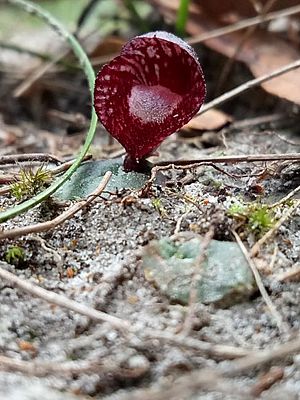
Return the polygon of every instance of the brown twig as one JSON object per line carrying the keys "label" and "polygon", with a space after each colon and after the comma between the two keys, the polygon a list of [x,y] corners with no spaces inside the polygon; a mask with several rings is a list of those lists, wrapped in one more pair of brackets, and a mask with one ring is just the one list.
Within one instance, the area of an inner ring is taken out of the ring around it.
{"label": "brown twig", "polygon": [[25,361],[4,356],[0,354],[0,370],[8,371],[19,372],[23,374],[31,376],[42,377],[50,375],[66,375],[84,373],[97,373],[110,372],[116,369],[116,366],[106,366],[102,364],[94,362],[88,361],[70,361],[61,363],[57,362]]}
{"label": "brown twig", "polygon": [[203,157],[199,159],[193,160],[183,160],[161,161],[153,164],[153,168],[160,167],[167,167],[163,169],[178,168],[179,169],[184,167],[193,168],[203,165],[203,163],[229,163],[252,162],[258,162],[279,161],[283,161],[287,160],[300,162],[300,153],[289,153],[285,154],[276,154],[238,155],[225,156],[215,157]]}
{"label": "brown twig", "polygon": [[64,296],[38,286],[34,284],[29,281],[24,280],[18,277],[12,273],[4,269],[8,264],[4,262],[0,261],[0,277],[5,280],[23,290],[50,303],[55,304],[61,307],[66,308],[91,319],[100,322],[106,322],[118,329],[124,332],[127,332],[130,326],[128,322],[116,317],[110,315],[92,308],[85,305],[72,300]]}
{"label": "brown twig", "polygon": [[[241,50],[250,37],[253,35],[257,28],[257,25],[255,25],[250,27],[244,32],[232,54],[225,64],[220,74],[216,88],[216,93],[220,93],[232,69],[233,64],[235,61],[238,54]],[[260,11],[260,16],[264,19],[266,14],[270,11],[273,6],[278,0],[270,0],[265,4],[264,4]]]}
{"label": "brown twig", "polygon": [[276,132],[272,132],[272,134],[274,134],[276,136],[282,141],[293,146],[300,146],[300,141],[296,142],[292,140],[290,140],[282,136]]}
{"label": "brown twig", "polygon": [[36,81],[37,81],[48,71],[63,58],[69,53],[69,50],[63,50],[51,60],[43,63],[36,68],[31,72],[29,74],[15,89],[13,92],[13,97],[18,98],[24,95],[33,85]]}
{"label": "brown twig", "polygon": [[264,286],[261,278],[255,263],[251,257],[239,236],[233,229],[231,234],[233,234],[246,260],[252,272],[259,290],[263,299],[267,305],[278,327],[281,332],[287,331],[287,326],[283,321],[282,317],[276,309]]}
{"label": "brown twig", "polygon": [[90,204],[97,197],[102,193],[109,181],[112,174],[109,170],[104,176],[96,190],[90,194],[87,198],[81,201],[76,203],[63,213],[57,217],[52,220],[28,226],[15,228],[5,231],[0,232],[0,240],[6,239],[10,239],[23,236],[29,234],[34,233],[38,233],[48,231],[52,229],[61,224],[70,218],[80,210]]}
{"label": "brown twig", "polygon": [[[6,185],[10,183],[14,180],[14,175],[9,174],[11,175],[1,175],[0,178],[0,183],[1,185],[4,184]],[[4,194],[8,192],[10,188],[9,186],[6,187],[1,189],[1,193],[0,194]]]}
{"label": "brown twig", "polygon": [[207,111],[228,101],[242,93],[265,82],[277,77],[288,72],[300,67],[300,59],[297,60],[282,67],[277,69],[270,73],[246,82],[243,84],[231,90],[216,98],[210,102],[204,105],[201,109],[196,115],[200,115]]}
{"label": "brown twig", "polygon": [[280,200],[270,205],[269,204],[269,208],[273,208],[285,203],[286,202],[296,195],[300,190],[300,185],[298,186],[290,192],[284,197]]}
{"label": "brown twig", "polygon": [[252,350],[240,347],[233,346],[229,345],[221,345],[199,340],[182,334],[174,334],[165,330],[161,331],[153,329],[144,329],[139,335],[143,338],[155,339],[162,341],[176,344],[181,347],[193,349],[201,353],[201,354],[209,356],[213,358],[232,359],[243,357],[252,353]]}
{"label": "brown twig", "polygon": [[300,265],[294,265],[294,266],[287,270],[282,273],[275,275],[275,279],[279,281],[279,282],[283,282],[295,280],[299,280],[300,278]]}
{"label": "brown twig", "polygon": [[[70,160],[61,164],[61,165],[55,168],[50,170],[51,174],[53,175],[57,175],[65,171],[74,163],[75,159],[71,159],[73,160]],[[92,159],[93,156],[91,154],[87,154],[83,159],[81,164],[87,161]]]}
{"label": "brown twig", "polygon": [[259,398],[260,395],[265,391],[269,389],[276,383],[281,380],[284,376],[284,369],[285,368],[276,366],[271,368],[268,372],[263,375],[259,377],[259,379],[252,388],[251,391],[255,398]]}
{"label": "brown twig", "polygon": [[20,162],[34,161],[45,162],[52,162],[56,164],[61,164],[62,160],[55,156],[50,154],[42,153],[29,153],[27,154],[22,154],[8,155],[0,156],[0,165],[9,164],[14,164]]}
{"label": "brown twig", "polygon": [[[283,344],[271,347],[265,350],[259,350],[252,354],[226,364],[223,368],[206,368],[192,372],[170,383],[165,383],[163,388],[152,387],[151,389],[131,391],[129,395],[120,396],[118,400],[179,400],[192,398],[198,392],[202,390],[228,392],[228,386],[224,380],[227,378],[233,378],[252,369],[291,355],[300,351],[300,337],[296,337],[295,339]],[[242,395],[242,399],[253,399],[252,394],[248,391]],[[234,387],[232,382],[230,382],[229,388],[233,389]]]}
{"label": "brown twig", "polygon": [[[50,175],[57,175],[65,171],[73,164],[75,160],[74,159],[63,163],[57,167],[52,169],[48,169],[47,171],[48,171]],[[14,174],[4,175],[0,175],[0,184],[7,184],[17,181],[15,180],[20,178],[19,177],[18,173]],[[32,168],[36,167],[36,162],[32,161],[31,160],[28,164],[26,160],[22,165],[21,167],[24,168],[24,166],[27,168]],[[10,190],[10,186],[8,186],[1,189],[0,190],[0,195],[2,195],[9,192]],[[91,159],[93,155],[86,155],[83,160],[82,163]],[[37,161],[38,165],[40,164],[40,161]],[[19,167],[20,167],[20,165],[15,165]],[[12,168],[12,166],[9,167]]]}
{"label": "brown twig", "polygon": [[283,114],[275,113],[277,114],[271,113],[273,114],[256,117],[250,118],[243,118],[242,120],[238,120],[234,122],[230,125],[230,130],[235,129],[237,130],[255,126],[257,125],[261,125],[273,123],[281,121],[284,119],[288,119],[290,122],[291,118],[297,119],[296,115]]}
{"label": "brown twig", "polygon": [[262,245],[274,235],[274,234],[282,225],[296,210],[300,205],[300,200],[298,200],[294,202],[294,203],[288,210],[276,223],[268,232],[255,243],[251,249],[250,253],[250,257],[255,257],[258,253]]}
{"label": "brown twig", "polygon": [[230,25],[207,32],[187,39],[187,42],[191,45],[199,43],[221,36],[225,35],[247,28],[267,22],[276,19],[289,16],[300,13],[300,6],[296,4],[296,6],[288,8],[278,11],[269,13],[263,16],[262,15],[240,21],[234,24]]}

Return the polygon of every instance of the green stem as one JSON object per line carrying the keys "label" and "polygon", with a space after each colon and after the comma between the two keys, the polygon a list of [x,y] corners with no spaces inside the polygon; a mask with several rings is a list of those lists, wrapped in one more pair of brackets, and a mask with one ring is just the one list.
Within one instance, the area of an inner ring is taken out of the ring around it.
{"label": "green stem", "polygon": [[177,14],[176,24],[175,26],[177,35],[183,37],[185,34],[187,18],[188,18],[188,12],[189,0],[181,0],[180,3]]}
{"label": "green stem", "polygon": [[[95,77],[94,71],[86,54],[78,42],[71,33],[68,32],[61,23],[56,20],[51,14],[38,5],[25,0],[5,0],[10,4],[18,6],[22,8],[27,12],[35,15],[42,19],[56,31],[61,36],[69,43],[74,53],[77,57],[84,72],[87,78],[93,102],[93,96]],[[66,171],[64,175],[55,181],[52,185],[42,192],[30,199],[12,208],[0,213],[0,223],[3,222],[20,214],[40,203],[51,195],[69,179],[79,166],[87,152],[94,137],[97,124],[97,117],[93,108],[92,111],[91,120],[85,142],[78,156],[72,166]]]}

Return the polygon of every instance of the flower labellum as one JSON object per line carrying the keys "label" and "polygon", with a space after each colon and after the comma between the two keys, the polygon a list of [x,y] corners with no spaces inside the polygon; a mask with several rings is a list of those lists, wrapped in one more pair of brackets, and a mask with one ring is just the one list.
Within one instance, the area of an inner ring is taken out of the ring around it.
{"label": "flower labellum", "polygon": [[122,49],[121,54],[103,67],[98,74],[96,79],[94,97],[94,106],[99,119],[110,134],[123,145],[127,153],[124,163],[124,169],[139,171],[147,158],[160,144],[165,138],[178,130],[184,125],[197,113],[204,101],[206,90],[205,81],[201,67],[194,50],[182,40],[174,35],[163,31],[157,31],[138,36],[126,43]]}

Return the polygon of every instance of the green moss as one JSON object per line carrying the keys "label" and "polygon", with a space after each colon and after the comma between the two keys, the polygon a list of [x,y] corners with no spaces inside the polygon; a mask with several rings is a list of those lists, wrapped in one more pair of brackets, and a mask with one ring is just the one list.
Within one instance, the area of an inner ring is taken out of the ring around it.
{"label": "green moss", "polygon": [[227,215],[228,215],[238,221],[239,221],[239,228],[244,227],[245,230],[253,232],[256,236],[260,236],[273,227],[277,220],[275,216],[276,210],[272,209],[267,205],[259,202],[249,203],[244,203],[240,201],[236,201],[229,207],[227,211]]}
{"label": "green moss", "polygon": [[168,214],[167,213],[162,202],[160,198],[154,198],[152,201],[152,203],[153,207],[157,210],[162,217],[164,217]]}
{"label": "green moss", "polygon": [[4,258],[6,262],[17,267],[19,267],[24,264],[25,258],[25,253],[24,249],[18,246],[10,246],[6,251],[4,255]]}
{"label": "green moss", "polygon": [[36,171],[29,169],[21,169],[18,179],[11,186],[11,194],[18,200],[22,200],[27,199],[35,195],[46,187],[50,183],[51,177],[51,173],[43,168],[45,167],[39,167]]}
{"label": "green moss", "polygon": [[265,205],[256,205],[252,210],[250,206],[248,220],[248,224],[249,228],[253,231],[257,231],[259,233],[263,233],[273,227],[276,221],[275,218],[274,211],[267,206]]}

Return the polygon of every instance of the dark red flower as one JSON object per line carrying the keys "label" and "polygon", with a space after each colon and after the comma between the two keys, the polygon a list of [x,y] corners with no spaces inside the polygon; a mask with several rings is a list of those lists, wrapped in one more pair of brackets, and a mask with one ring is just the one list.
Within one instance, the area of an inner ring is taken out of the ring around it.
{"label": "dark red flower", "polygon": [[191,119],[203,104],[206,91],[204,76],[196,55],[192,48],[182,40],[170,33],[158,31],[139,36],[134,38],[124,45],[120,55],[115,58],[101,69],[96,78],[94,97],[94,104],[97,115],[104,126],[124,147],[127,153],[127,159],[125,163],[125,170],[138,169],[138,164],[151,154],[165,138],[179,129]]}

